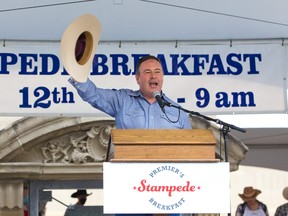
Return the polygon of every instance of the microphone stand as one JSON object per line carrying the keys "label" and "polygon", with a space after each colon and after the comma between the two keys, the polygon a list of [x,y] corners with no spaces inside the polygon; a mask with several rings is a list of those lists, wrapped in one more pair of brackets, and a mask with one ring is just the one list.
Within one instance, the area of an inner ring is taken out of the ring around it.
{"label": "microphone stand", "polygon": [[[230,131],[230,129],[233,129],[241,132],[244,133],[247,131],[244,129],[231,124],[229,124],[225,122],[218,119],[211,118],[207,116],[201,114],[197,112],[191,111],[183,108],[179,106],[174,105],[164,100],[164,104],[170,107],[173,107],[181,110],[187,113],[189,113],[189,115],[193,115],[201,117],[209,121],[214,121],[215,123],[220,125],[220,129],[219,130],[223,137],[224,143],[225,161],[228,162],[228,153],[227,140],[227,136]],[[220,140],[221,142],[221,139]]]}
{"label": "microphone stand", "polygon": [[[230,131],[230,129],[232,129],[245,133],[246,131],[245,129],[237,127],[237,126],[230,124],[227,123],[218,119],[211,118],[207,116],[201,114],[197,112],[191,111],[183,108],[179,106],[174,105],[170,103],[165,100],[163,100],[164,104],[167,106],[172,107],[183,110],[185,112],[190,114],[188,115],[193,115],[201,117],[209,121],[213,121],[218,124],[220,125],[219,130],[223,137],[224,143],[225,161],[228,162],[228,157],[227,140],[227,136]],[[231,216],[231,213],[228,213],[228,216]],[[220,145],[221,143],[221,135],[220,137]]]}

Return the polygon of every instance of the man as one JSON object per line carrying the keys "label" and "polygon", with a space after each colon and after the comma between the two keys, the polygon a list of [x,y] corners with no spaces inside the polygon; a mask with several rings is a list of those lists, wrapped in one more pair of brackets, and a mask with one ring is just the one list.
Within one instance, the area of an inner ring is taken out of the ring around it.
{"label": "man", "polygon": [[140,129],[191,129],[192,127],[187,114],[183,111],[166,105],[163,110],[159,105],[153,94],[157,91],[161,96],[162,100],[177,106],[177,104],[167,97],[162,91],[164,76],[163,68],[159,59],[154,56],[143,56],[138,62],[136,66],[136,81],[139,86],[139,90],[121,89],[115,90],[99,88],[88,79],[85,83],[75,82],[72,77],[68,81],[77,89],[78,93],[83,100],[89,103],[94,107],[102,111],[115,118],[115,124],[117,129],[131,129],[135,128]]}
{"label": "man", "polygon": [[[284,204],[279,206],[276,210],[275,215],[276,216],[287,216],[288,214],[288,202]],[[283,191],[283,196],[287,201],[288,199],[288,186],[284,188]]]}
{"label": "man", "polygon": [[89,194],[88,195],[86,190],[78,190],[72,194],[71,197],[73,198],[77,198],[78,200],[76,204],[75,205],[85,206],[83,205],[85,204],[87,200],[87,196],[91,195],[91,193]]}
{"label": "man", "polygon": [[68,208],[66,210],[64,214],[64,216],[75,215],[74,210],[79,207],[80,208],[85,205],[88,196],[92,194],[93,193],[87,194],[87,193],[86,189],[79,189],[71,195],[72,198],[76,198],[78,199],[76,203],[73,205],[68,206]]}

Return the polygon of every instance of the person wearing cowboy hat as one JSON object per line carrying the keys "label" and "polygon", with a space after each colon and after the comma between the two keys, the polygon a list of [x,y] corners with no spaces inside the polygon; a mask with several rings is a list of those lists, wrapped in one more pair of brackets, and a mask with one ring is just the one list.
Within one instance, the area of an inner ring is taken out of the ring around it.
{"label": "person wearing cowboy hat", "polygon": [[82,189],[83,190],[79,189],[70,196],[73,198],[78,198],[78,200],[76,204],[74,205],[79,205],[83,206],[86,202],[87,198],[87,196],[91,195],[93,193],[87,194],[87,191]]}
{"label": "person wearing cowboy hat", "polygon": [[[279,206],[276,210],[275,215],[276,216],[287,216],[288,214],[288,202],[284,204]],[[287,201],[288,199],[288,186],[284,188],[283,191],[283,196]]]}
{"label": "person wearing cowboy hat", "polygon": [[261,191],[250,186],[246,187],[245,187],[243,191],[243,194],[239,194],[239,195],[244,202],[238,205],[236,211],[236,216],[269,216],[268,210],[266,205],[263,203],[257,200],[256,198],[261,192]]}
{"label": "person wearing cowboy hat", "polygon": [[[87,196],[91,195],[93,193],[88,194],[86,190],[87,189],[79,189],[70,196],[73,198],[77,198],[78,200],[76,204],[67,206],[67,208],[64,214],[64,216],[75,215],[75,213],[73,213],[73,212],[75,209],[75,208],[79,209],[77,208],[82,208],[86,202],[87,198]],[[71,211],[72,209],[72,212]]]}

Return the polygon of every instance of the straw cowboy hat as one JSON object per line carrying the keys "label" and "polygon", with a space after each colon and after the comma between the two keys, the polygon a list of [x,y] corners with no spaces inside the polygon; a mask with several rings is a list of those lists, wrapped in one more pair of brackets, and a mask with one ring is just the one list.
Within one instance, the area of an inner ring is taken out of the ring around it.
{"label": "straw cowboy hat", "polygon": [[88,196],[92,194],[93,193],[87,194],[87,191],[85,190],[78,190],[71,195],[72,198],[76,198],[80,195],[84,195]]}
{"label": "straw cowboy hat", "polygon": [[84,14],[71,23],[65,30],[62,36],[60,44],[60,57],[63,65],[66,70],[71,77],[75,80],[80,82],[84,82],[87,80],[88,76],[91,71],[93,63],[94,53],[98,44],[100,37],[101,29],[101,25],[98,19],[94,15],[88,14]]}
{"label": "straw cowboy hat", "polygon": [[284,188],[283,191],[283,196],[287,201],[288,199],[288,186]]}
{"label": "straw cowboy hat", "polygon": [[262,192],[260,190],[256,189],[252,188],[254,187],[248,186],[250,187],[245,187],[243,193],[244,194],[239,194],[239,195],[242,199],[243,201],[247,201],[251,200],[256,199],[257,195],[258,195]]}

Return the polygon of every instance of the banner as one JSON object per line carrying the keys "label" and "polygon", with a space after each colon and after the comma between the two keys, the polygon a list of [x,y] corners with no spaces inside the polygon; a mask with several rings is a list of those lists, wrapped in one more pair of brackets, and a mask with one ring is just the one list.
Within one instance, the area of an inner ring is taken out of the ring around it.
{"label": "banner", "polygon": [[[120,43],[114,42],[100,42],[95,54],[89,77],[98,87],[109,88],[129,88],[137,90],[138,88],[135,78],[135,66],[139,58],[150,53],[157,56],[163,61],[164,77],[163,92],[169,97],[186,109],[205,114],[276,113],[284,113],[287,109],[286,84],[285,77],[287,76],[285,55],[287,47],[275,42],[257,43],[236,43],[232,45],[225,43],[200,44],[189,42],[131,42]],[[0,85],[1,91],[0,100],[1,106],[0,111],[1,115],[33,116],[37,115],[46,116],[89,116],[100,114],[100,112],[81,100],[75,90],[68,81],[69,76],[63,68],[59,57],[60,47],[59,42],[28,42],[6,41],[0,49]]]}
{"label": "banner", "polygon": [[195,162],[187,163],[131,163],[107,162],[103,164],[103,173],[104,209],[104,213],[114,214],[115,213],[129,213],[133,214],[140,213],[163,213],[167,214],[172,213],[230,213],[230,182],[229,163],[221,162],[199,163]]}

